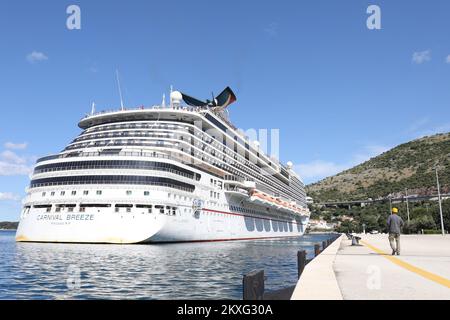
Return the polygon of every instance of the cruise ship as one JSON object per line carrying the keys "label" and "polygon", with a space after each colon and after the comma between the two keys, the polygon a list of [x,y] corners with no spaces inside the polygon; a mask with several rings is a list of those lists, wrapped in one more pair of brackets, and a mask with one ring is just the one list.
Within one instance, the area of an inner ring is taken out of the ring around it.
{"label": "cruise ship", "polygon": [[202,101],[178,91],[170,91],[170,102],[166,105],[164,97],[161,105],[131,109],[122,107],[115,111],[92,112],[78,122],[82,132],[58,154],[50,155],[37,160],[25,198],[16,237],[17,242],[107,243],[122,244],[263,239],[297,237],[304,233],[310,217],[303,182],[292,169],[292,163],[284,165],[261,150],[258,144],[247,137],[232,124],[228,116],[227,106],[236,101],[235,93],[228,87],[212,100]]}

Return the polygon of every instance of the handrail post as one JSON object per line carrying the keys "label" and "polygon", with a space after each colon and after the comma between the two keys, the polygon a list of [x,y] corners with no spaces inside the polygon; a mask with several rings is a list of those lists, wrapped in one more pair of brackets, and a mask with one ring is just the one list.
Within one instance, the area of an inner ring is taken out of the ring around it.
{"label": "handrail post", "polygon": [[255,270],[243,276],[243,300],[263,300],[264,294],[264,270]]}
{"label": "handrail post", "polygon": [[320,250],[320,246],[319,244],[315,244],[314,246],[314,250],[315,256],[318,256],[319,255],[321,251]]}
{"label": "handrail post", "polygon": [[306,265],[306,251],[304,250],[299,250],[297,253],[298,271],[298,277],[299,279]]}

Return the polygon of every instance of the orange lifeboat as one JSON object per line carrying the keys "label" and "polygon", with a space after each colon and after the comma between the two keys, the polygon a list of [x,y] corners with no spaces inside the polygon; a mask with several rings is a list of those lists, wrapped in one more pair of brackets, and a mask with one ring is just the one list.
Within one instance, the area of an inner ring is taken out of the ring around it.
{"label": "orange lifeboat", "polygon": [[249,192],[251,197],[255,197],[261,200],[269,205],[277,206],[281,209],[286,209],[292,211],[293,211],[299,214],[303,214],[303,209],[295,205],[294,205],[282,200],[253,189]]}

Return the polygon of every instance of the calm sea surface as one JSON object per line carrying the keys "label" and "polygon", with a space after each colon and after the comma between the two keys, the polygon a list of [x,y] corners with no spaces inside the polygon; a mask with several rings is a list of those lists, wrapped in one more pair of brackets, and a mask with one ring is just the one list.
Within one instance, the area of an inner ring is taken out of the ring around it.
{"label": "calm sea surface", "polygon": [[256,269],[264,269],[267,277],[266,288],[272,290],[295,285],[297,278],[297,252],[301,247],[307,250],[308,258],[312,258],[314,243],[321,242],[330,236],[325,234],[306,235],[297,239],[175,244],[149,245],[58,244],[30,243],[15,243],[15,231],[0,231],[0,299],[242,299],[242,275]]}

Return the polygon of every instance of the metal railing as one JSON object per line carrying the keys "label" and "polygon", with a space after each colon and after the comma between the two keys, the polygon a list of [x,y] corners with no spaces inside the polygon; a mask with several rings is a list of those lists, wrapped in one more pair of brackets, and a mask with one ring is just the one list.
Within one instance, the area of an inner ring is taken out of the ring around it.
{"label": "metal railing", "polygon": [[187,174],[178,170],[162,167],[142,167],[125,165],[123,166],[117,166],[109,165],[105,166],[97,165],[88,165],[86,166],[76,166],[60,167],[41,169],[35,170],[33,174],[39,174],[51,172],[67,171],[78,170],[101,169],[126,169],[143,170],[147,170],[167,172],[182,176],[190,179],[194,179],[194,174]]}
{"label": "metal railing", "polygon": [[152,105],[154,106],[148,107],[142,106],[133,108],[115,109],[109,109],[100,111],[92,114],[88,114],[80,120],[84,120],[93,117],[101,115],[118,113],[130,111],[142,111],[142,112],[146,111],[167,110],[167,111],[172,110],[177,110],[191,112],[198,112],[202,110],[202,108],[198,107],[180,106],[168,107],[164,107],[156,105]]}
{"label": "metal railing", "polygon": [[247,191],[240,188],[234,187],[225,187],[224,189],[225,191],[236,192],[243,194],[248,196],[248,192]]}
{"label": "metal railing", "polygon": [[190,193],[194,192],[195,188],[191,189],[192,188],[186,188],[181,186],[168,183],[148,182],[143,183],[139,183],[139,181],[127,181],[123,183],[112,183],[108,181],[103,182],[97,179],[95,180],[73,181],[56,182],[44,183],[35,183],[29,186],[32,188],[45,187],[52,186],[75,185],[94,185],[113,184],[142,185],[157,186],[164,187],[181,190]]}
{"label": "metal railing", "polygon": [[100,152],[86,152],[72,153],[53,155],[48,156],[40,158],[35,162],[37,163],[49,160],[69,158],[76,157],[93,157],[116,156],[120,156],[143,157],[148,157],[168,159],[172,159],[174,158],[167,155],[154,152],[132,152],[122,151],[118,153]]}

